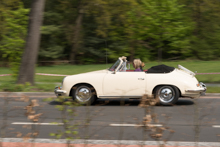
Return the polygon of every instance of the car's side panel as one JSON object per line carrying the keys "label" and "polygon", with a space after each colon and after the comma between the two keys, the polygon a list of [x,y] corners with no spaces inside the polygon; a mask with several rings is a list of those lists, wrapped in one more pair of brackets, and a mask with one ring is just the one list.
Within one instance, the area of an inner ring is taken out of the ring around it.
{"label": "car's side panel", "polygon": [[103,84],[103,94],[105,94],[101,96],[140,96],[142,96],[144,93],[145,95],[145,76],[146,76],[145,72],[120,72],[112,73],[114,72],[110,72],[104,77]]}
{"label": "car's side panel", "polygon": [[100,72],[94,72],[82,74],[75,75],[71,76],[67,76],[64,80],[62,87],[63,88],[61,89],[66,91],[66,94],[64,95],[68,96],[70,95],[70,91],[73,86],[77,84],[84,83],[90,84],[91,85],[95,88],[97,95],[103,95],[102,90],[103,92],[102,85],[104,76],[107,74],[107,70],[104,70]]}

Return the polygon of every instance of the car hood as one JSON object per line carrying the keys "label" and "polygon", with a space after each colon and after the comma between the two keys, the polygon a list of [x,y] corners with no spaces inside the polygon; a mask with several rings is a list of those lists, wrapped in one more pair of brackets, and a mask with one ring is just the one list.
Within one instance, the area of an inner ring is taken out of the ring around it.
{"label": "car hood", "polygon": [[[78,75],[91,74],[101,73],[105,73],[109,70],[105,69],[104,70],[100,70],[88,72],[85,73],[75,74]],[[73,74],[72,76],[74,76]]]}
{"label": "car hood", "polygon": [[104,70],[100,70],[89,72],[83,73],[81,74],[94,73],[105,73],[109,70],[105,69]]}

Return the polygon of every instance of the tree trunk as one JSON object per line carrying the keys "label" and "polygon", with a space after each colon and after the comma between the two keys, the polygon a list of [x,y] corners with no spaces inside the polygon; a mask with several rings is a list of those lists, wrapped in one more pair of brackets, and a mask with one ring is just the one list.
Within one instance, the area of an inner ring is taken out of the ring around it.
{"label": "tree trunk", "polygon": [[78,16],[75,22],[74,34],[72,48],[71,47],[70,60],[71,64],[75,64],[76,62],[76,54],[80,45],[79,41],[80,41],[79,37],[80,38],[81,27],[83,18],[83,9],[80,9],[79,12]]}
{"label": "tree trunk", "polygon": [[45,0],[32,0],[31,10],[29,16],[28,34],[27,36],[24,53],[23,54],[20,68],[17,83],[19,84],[23,84],[27,82],[31,83],[33,86],[34,82],[35,68],[37,60],[39,44],[40,44],[40,28],[42,24],[43,18],[43,13],[45,2]]}

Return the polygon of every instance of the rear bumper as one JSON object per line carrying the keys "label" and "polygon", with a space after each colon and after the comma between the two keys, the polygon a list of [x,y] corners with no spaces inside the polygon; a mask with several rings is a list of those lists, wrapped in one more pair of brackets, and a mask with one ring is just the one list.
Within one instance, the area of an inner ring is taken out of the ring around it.
{"label": "rear bumper", "polygon": [[196,89],[198,90],[184,90],[187,92],[193,92],[197,93],[206,92],[206,89],[198,89],[200,90]]}
{"label": "rear bumper", "polygon": [[200,89],[191,89],[185,90],[186,94],[189,94],[190,93],[194,95],[194,94],[197,95],[205,95],[207,89],[205,84],[201,82],[200,83]]}
{"label": "rear bumper", "polygon": [[61,90],[61,88],[57,86],[56,86],[54,90],[55,95],[57,96],[61,96],[67,92],[65,90]]}
{"label": "rear bumper", "polygon": [[186,93],[193,93],[194,96],[194,94],[197,95],[201,95],[199,96],[203,95],[201,96],[205,95],[206,91],[206,89],[202,89],[204,90],[186,90]]}

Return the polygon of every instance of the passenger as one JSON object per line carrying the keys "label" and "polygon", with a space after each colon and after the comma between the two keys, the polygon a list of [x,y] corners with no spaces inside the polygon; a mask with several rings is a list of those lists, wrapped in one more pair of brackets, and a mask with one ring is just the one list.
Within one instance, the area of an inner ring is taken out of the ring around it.
{"label": "passenger", "polygon": [[142,63],[140,59],[134,59],[133,62],[133,67],[136,69],[133,71],[142,71],[141,68]]}

